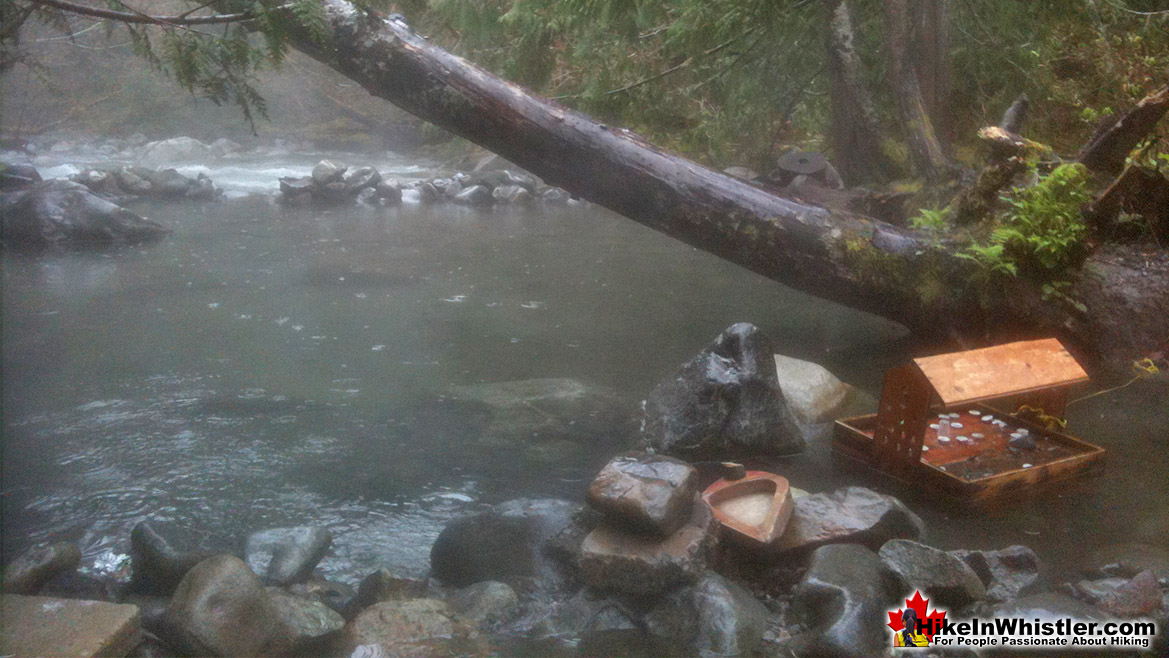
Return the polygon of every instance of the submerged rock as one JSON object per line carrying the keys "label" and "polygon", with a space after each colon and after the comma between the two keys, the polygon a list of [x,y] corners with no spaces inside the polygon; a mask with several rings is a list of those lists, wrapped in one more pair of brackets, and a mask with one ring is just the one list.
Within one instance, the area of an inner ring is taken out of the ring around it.
{"label": "submerged rock", "polygon": [[254,533],[248,537],[246,547],[247,562],[254,572],[263,576],[266,581],[278,584],[286,584],[306,580],[324,556],[332,542],[332,534],[327,528],[303,526],[299,527],[272,529]]}
{"label": "submerged rock", "polygon": [[5,566],[2,588],[4,592],[12,594],[36,594],[44,584],[58,574],[75,570],[80,565],[81,557],[80,547],[74,542],[60,542],[50,545],[37,545],[23,552]]}
{"label": "submerged rock", "polygon": [[882,545],[878,553],[888,566],[905,580],[908,588],[903,594],[908,595],[914,590],[918,590],[936,604],[951,608],[961,608],[986,597],[986,589],[978,575],[963,561],[957,557],[935,548],[909,540],[893,539]]}
{"label": "submerged rock", "polygon": [[792,593],[792,614],[809,630],[794,640],[795,655],[869,658],[885,654],[890,644],[887,610],[898,608],[901,581],[876,554],[861,545],[825,545],[812,552],[810,567]]}
{"label": "submerged rock", "polygon": [[994,601],[1007,601],[1033,593],[1042,585],[1041,575],[1042,565],[1037,555],[1030,548],[1016,545],[997,551],[968,551],[962,550],[950,551],[950,554],[964,561],[975,572],[986,587],[988,599]]}
{"label": "submerged rock", "polygon": [[698,492],[697,471],[687,463],[673,458],[637,453],[630,453],[613,459],[601,470],[588,489],[588,501],[599,510],[607,514],[611,522],[664,537],[676,531],[688,518]]}
{"label": "submerged rock", "polygon": [[789,454],[803,450],[804,440],[786,404],[777,379],[770,341],[753,325],[741,323],[731,326],[698,355],[683,365],[677,374],[659,384],[645,401],[643,441],[653,451],[689,459],[722,459],[748,456]]}
{"label": "submerged rock", "polygon": [[646,615],[645,622],[649,633],[680,643],[687,656],[750,656],[760,644],[767,626],[768,610],[745,589],[713,572],[706,572],[694,585],[675,591]]}
{"label": "submerged rock", "polygon": [[558,578],[557,567],[547,552],[549,542],[572,524],[574,515],[580,508],[579,504],[557,499],[518,499],[497,505],[488,511],[454,520],[446,526],[432,546],[430,555],[432,574],[448,586],[465,587],[482,581],[497,580],[519,589],[528,589],[534,582]]}
{"label": "submerged rock", "polygon": [[695,581],[706,568],[710,550],[715,540],[713,515],[707,505],[695,505],[687,523],[671,535],[663,539],[632,532],[605,524],[600,525],[585,537],[580,550],[579,569],[581,577],[586,583],[600,591],[634,595],[652,595],[659,594],[677,585]]}
{"label": "submerged rock", "polygon": [[820,493],[795,498],[795,509],[784,533],[776,542],[775,550],[780,553],[809,551],[827,544],[862,544],[874,550],[878,549],[887,541],[894,538],[917,539],[925,532],[925,526],[921,519],[897,499],[862,487],[847,487],[831,493]]}
{"label": "submerged rock", "polygon": [[163,623],[171,630],[183,651],[197,655],[220,656],[277,656],[285,653],[291,643],[291,638],[268,592],[244,562],[232,556],[222,555],[204,560],[190,570],[179,584],[163,617]]}
{"label": "submerged rock", "polygon": [[39,249],[57,245],[102,246],[118,244],[136,244],[160,240],[171,231],[160,224],[143,218],[95,195],[82,185],[64,180],[52,180],[21,191],[0,194],[0,236],[7,243],[16,247]]}

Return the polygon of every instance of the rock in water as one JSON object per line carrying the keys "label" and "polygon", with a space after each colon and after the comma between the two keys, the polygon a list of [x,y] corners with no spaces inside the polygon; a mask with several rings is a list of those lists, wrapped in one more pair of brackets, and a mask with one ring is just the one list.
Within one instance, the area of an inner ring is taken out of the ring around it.
{"label": "rock in water", "polygon": [[987,590],[987,598],[992,601],[1007,601],[1036,592],[1042,583],[1041,575],[1042,565],[1037,555],[1030,548],[1023,546],[1013,546],[997,551],[968,551],[962,550],[950,551],[950,554],[964,561],[980,578]]}
{"label": "rock in water", "polygon": [[451,608],[464,619],[478,626],[482,626],[503,621],[513,616],[518,608],[519,600],[514,590],[507,584],[495,581],[483,581],[460,590],[450,597]]}
{"label": "rock in water", "polygon": [[203,561],[190,570],[179,584],[163,617],[163,622],[174,634],[185,652],[197,655],[218,656],[275,656],[284,654],[290,645],[290,637],[269,595],[257,577],[244,562],[234,556],[220,555]]}
{"label": "rock in water", "polygon": [[686,649],[686,656],[751,656],[761,642],[767,626],[768,610],[745,589],[713,572],[706,572],[695,585],[675,591],[646,615],[646,626],[651,634],[680,642]]}
{"label": "rock in water", "polygon": [[487,653],[484,643],[441,601],[430,599],[413,599],[402,601],[390,601],[377,604],[364,611],[344,629],[341,655],[394,658],[426,658],[444,656],[481,656]]}
{"label": "rock in water", "polygon": [[351,619],[365,609],[378,603],[391,600],[401,600],[424,597],[427,590],[427,582],[418,580],[396,577],[390,570],[382,568],[372,573],[362,580],[356,593],[347,605],[344,614],[347,619]]}
{"label": "rock in water", "polygon": [[830,422],[840,417],[845,409],[856,407],[875,406],[872,400],[863,400],[866,396],[852,386],[842,382],[820,365],[810,362],[776,354],[774,358],[779,384],[787,404],[799,421],[805,424],[816,424]]}
{"label": "rock in water", "polygon": [[688,459],[721,459],[750,456],[790,454],[804,449],[804,440],[786,404],[777,379],[770,341],[753,325],[741,323],[731,326],[703,351],[684,365],[676,375],[658,385],[645,402],[643,440],[654,451]]}
{"label": "rock in water", "polygon": [[327,160],[322,160],[313,169],[311,175],[314,183],[318,186],[324,186],[330,183],[339,181],[346,171],[346,167],[339,166]]}
{"label": "rock in water", "polygon": [[276,587],[268,587],[267,591],[277,615],[287,630],[293,652],[303,654],[314,648],[323,637],[341,630],[346,623],[342,616],[318,600],[312,600],[296,596]]}
{"label": "rock in water", "polygon": [[0,162],[0,192],[6,192],[28,188],[43,181],[38,171],[33,166],[25,164],[10,164]]}
{"label": "rock in water", "polygon": [[462,204],[477,206],[490,204],[493,201],[492,190],[482,185],[473,185],[458,192],[454,197],[455,201]]}
{"label": "rock in water", "polygon": [[555,564],[547,554],[548,543],[572,524],[573,516],[580,508],[579,504],[557,499],[519,499],[499,504],[487,512],[454,520],[445,527],[431,548],[431,566],[433,575],[449,586],[464,587],[486,580],[498,580],[518,589],[531,585],[533,580],[546,580],[557,576]]}
{"label": "rock in water", "polygon": [[823,546],[812,554],[810,567],[793,591],[792,612],[808,631],[795,639],[796,655],[866,658],[885,655],[890,642],[887,610],[897,609],[900,580],[875,553],[862,546],[848,544]]}
{"label": "rock in water", "polygon": [[877,551],[886,541],[895,538],[917,539],[924,533],[925,527],[921,519],[897,499],[862,487],[847,487],[831,493],[820,493],[796,498],[794,512],[783,535],[776,541],[775,550],[782,553],[808,551],[827,544],[858,543]]}
{"label": "rock in water", "polygon": [[630,532],[603,523],[586,536],[580,550],[579,567],[581,578],[589,585],[601,591],[639,596],[660,594],[677,585],[695,581],[706,568],[710,550],[715,539],[713,515],[707,505],[694,505],[689,522],[671,535],[663,539]]}
{"label": "rock in water", "polygon": [[307,579],[325,554],[332,542],[332,533],[323,527],[304,527],[278,528],[254,533],[247,538],[246,555],[249,566],[258,574],[262,574],[266,581],[278,584],[289,584]]}
{"label": "rock in water", "polygon": [[697,471],[686,462],[668,457],[636,453],[631,453],[613,458],[600,472],[588,489],[588,502],[607,515],[613,523],[627,525],[636,530],[646,531],[661,537],[669,536],[681,526],[689,516],[697,494]]}
{"label": "rock in water", "polygon": [[925,597],[937,604],[952,608],[960,608],[986,598],[986,589],[978,575],[962,560],[941,550],[909,540],[894,539],[885,543],[879,550],[879,555],[893,571],[902,576],[909,588],[903,594],[910,595],[914,589],[921,591]]}
{"label": "rock in water", "polygon": [[85,186],[65,180],[51,180],[25,190],[0,195],[0,236],[9,245],[20,248],[41,249],[57,245],[101,246],[115,244],[135,244],[160,240],[170,231],[166,228],[92,194]]}
{"label": "rock in water", "polygon": [[153,142],[145,145],[142,150],[143,154],[139,159],[138,164],[144,167],[158,167],[175,163],[199,161],[214,157],[215,153],[211,147],[191,137],[182,136],[165,140]]}
{"label": "rock in water", "polygon": [[36,594],[44,584],[56,575],[65,572],[76,570],[81,560],[80,548],[73,542],[61,542],[50,545],[39,545],[26,550],[5,567],[2,591],[13,594]]}
{"label": "rock in water", "polygon": [[170,594],[190,569],[203,560],[221,552],[226,546],[208,546],[205,534],[196,533],[178,525],[147,520],[136,524],[132,530],[130,552],[133,569],[133,582],[136,590],[140,592]]}

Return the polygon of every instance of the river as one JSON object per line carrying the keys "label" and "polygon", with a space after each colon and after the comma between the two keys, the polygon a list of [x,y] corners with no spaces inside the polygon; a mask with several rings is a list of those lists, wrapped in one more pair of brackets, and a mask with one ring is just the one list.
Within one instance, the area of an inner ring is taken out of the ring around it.
{"label": "river", "polygon": [[[128,207],[175,229],[158,245],[109,252],[3,256],[3,550],[6,557],[36,541],[79,540],[87,567],[100,569],[125,553],[132,525],[147,516],[193,526],[238,546],[250,530],[316,523],[331,528],[336,541],[320,570],[350,584],[381,565],[413,577],[427,572],[429,546],[448,519],[510,497],[550,495],[581,499],[588,480],[613,449],[610,444],[580,445],[570,459],[509,468],[478,443],[458,441],[459,420],[419,415],[453,385],[551,377],[573,378],[615,390],[634,404],[733,321],[753,322],[770,336],[779,352],[816,361],[877,396],[883,370],[903,362],[917,349],[896,325],[798,293],[596,207],[507,207],[479,210],[453,205],[320,209],[280,207],[265,196],[280,175],[305,174],[321,156],[347,164],[373,164],[386,175],[405,180],[433,175],[430,167],[398,158],[326,153],[271,154],[184,165],[181,172],[207,172],[230,198],[216,203],[135,203]],[[1169,545],[1169,391],[1162,381],[1141,383],[1071,407],[1070,430],[1110,451],[1102,474],[991,515],[959,518],[917,500],[909,503],[929,522],[931,542],[947,548],[994,548],[1025,543],[1065,574],[1094,547],[1133,541]],[[880,481],[834,467],[823,435],[803,454],[775,467],[801,489],[821,491],[852,483],[881,487]],[[39,163],[46,174],[66,175],[86,158],[62,151]]]}

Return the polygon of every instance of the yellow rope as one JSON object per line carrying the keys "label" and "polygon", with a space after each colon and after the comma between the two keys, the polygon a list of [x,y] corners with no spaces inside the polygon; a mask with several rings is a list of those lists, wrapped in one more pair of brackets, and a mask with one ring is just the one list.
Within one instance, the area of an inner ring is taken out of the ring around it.
{"label": "yellow rope", "polygon": [[1135,374],[1131,379],[1123,384],[1110,388],[1101,390],[1075,399],[1067,403],[1069,405],[1086,400],[1099,395],[1116,391],[1124,388],[1132,384],[1141,379],[1150,377],[1161,372],[1152,359],[1147,357],[1133,362],[1132,366]]}
{"label": "yellow rope", "polygon": [[1016,414],[1023,412],[1028,412],[1034,416],[1036,420],[1044,425],[1048,429],[1066,428],[1067,420],[1059,417],[1048,414],[1041,408],[1034,407],[1027,405],[1021,405],[1016,409]]}

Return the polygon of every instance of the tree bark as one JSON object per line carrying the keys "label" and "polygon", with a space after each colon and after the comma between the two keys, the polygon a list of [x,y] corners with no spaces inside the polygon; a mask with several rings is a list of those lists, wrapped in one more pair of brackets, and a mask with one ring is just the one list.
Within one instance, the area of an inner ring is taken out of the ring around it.
{"label": "tree bark", "polygon": [[930,117],[914,67],[910,61],[911,55],[909,47],[911,19],[908,11],[907,0],[884,0],[887,51],[893,92],[897,102],[899,117],[909,145],[911,161],[916,172],[927,179],[936,180],[943,178],[949,167],[949,162]]}
{"label": "tree bark", "polygon": [[914,70],[919,82],[926,110],[941,140],[948,143],[954,136],[950,110],[950,73],[949,58],[951,19],[950,0],[913,0],[912,13],[915,18],[913,46]]}
{"label": "tree bark", "polygon": [[[304,29],[292,28],[296,46],[357,82],[374,95],[390,101],[421,118],[475,142],[576,195],[599,204],[651,228],[799,290],[901,322],[921,336],[943,341],[959,335],[977,342],[1056,334],[1071,340],[1085,356],[1125,357],[1145,353],[1162,337],[1133,332],[1118,341],[1095,330],[1108,324],[1094,321],[1091,308],[1097,304],[1106,313],[1127,302],[1123,292],[1102,285],[1086,286],[1084,303],[1090,307],[1088,315],[1043,301],[1037,284],[1021,278],[1000,281],[989,287],[971,284],[987,277],[977,264],[955,256],[961,245],[941,244],[907,230],[842,211],[834,211],[778,196],[658,149],[629,131],[597,124],[584,115],[531,94],[435,46],[414,32],[398,17],[385,18],[341,0],[322,0],[328,14],[331,39],[326,46],[316,43]],[[1169,315],[1169,285],[1156,300],[1141,299],[1141,308],[1162,309]]]}
{"label": "tree bark", "polygon": [[831,82],[831,121],[829,139],[833,150],[834,160],[846,180],[853,184],[860,182],[883,182],[893,178],[895,168],[881,149],[885,139],[882,133],[869,89],[863,79],[861,62],[855,48],[855,38],[850,9],[847,0],[824,0],[828,26],[826,32],[828,63]]}
{"label": "tree bark", "polygon": [[1112,126],[1098,135],[1081,153],[1078,160],[1091,170],[1114,175],[1120,174],[1124,168],[1127,156],[1153,129],[1169,110],[1169,83],[1165,86],[1143,98],[1135,108],[1122,117]]}

